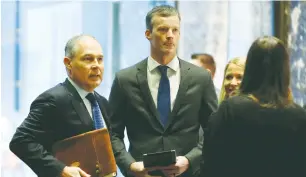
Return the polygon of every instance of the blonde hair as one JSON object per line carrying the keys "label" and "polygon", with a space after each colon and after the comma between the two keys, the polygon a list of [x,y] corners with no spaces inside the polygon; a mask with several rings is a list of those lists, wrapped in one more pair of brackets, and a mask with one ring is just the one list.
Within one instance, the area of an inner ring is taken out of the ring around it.
{"label": "blonde hair", "polygon": [[232,59],[227,63],[227,64],[224,71],[224,76],[221,89],[219,99],[219,105],[223,100],[227,99],[226,94],[224,82],[226,75],[227,70],[230,64],[234,64],[243,68],[244,70],[245,66],[245,61],[246,61],[245,57],[236,57]]}

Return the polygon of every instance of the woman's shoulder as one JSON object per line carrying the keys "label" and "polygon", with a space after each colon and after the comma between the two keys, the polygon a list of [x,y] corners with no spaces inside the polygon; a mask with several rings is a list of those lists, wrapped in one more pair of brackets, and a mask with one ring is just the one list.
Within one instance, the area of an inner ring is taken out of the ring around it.
{"label": "woman's shoulder", "polygon": [[226,102],[227,102],[226,104],[230,105],[231,108],[252,109],[263,109],[270,110],[268,109],[275,110],[281,110],[285,112],[293,112],[296,114],[305,115],[305,119],[306,117],[306,110],[304,109],[299,105],[295,103],[294,102],[288,105],[281,108],[275,108],[265,107],[261,105],[257,102],[252,97],[245,95],[238,95],[227,99]]}
{"label": "woman's shoulder", "polygon": [[236,95],[238,96],[233,96],[229,98],[226,100],[227,104],[236,105],[247,105],[251,104],[252,105],[256,105],[256,103],[249,97],[245,95]]}

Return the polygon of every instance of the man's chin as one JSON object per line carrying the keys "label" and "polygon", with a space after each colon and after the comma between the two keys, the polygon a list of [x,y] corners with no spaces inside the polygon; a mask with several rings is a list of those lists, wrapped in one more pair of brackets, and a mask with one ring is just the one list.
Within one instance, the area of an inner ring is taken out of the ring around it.
{"label": "man's chin", "polygon": [[176,54],[176,50],[174,49],[165,49],[163,52],[164,54],[169,55],[174,54],[175,55]]}
{"label": "man's chin", "polygon": [[100,80],[96,80],[98,81],[92,81],[90,84],[91,88],[95,88],[99,86],[100,85],[102,81]]}

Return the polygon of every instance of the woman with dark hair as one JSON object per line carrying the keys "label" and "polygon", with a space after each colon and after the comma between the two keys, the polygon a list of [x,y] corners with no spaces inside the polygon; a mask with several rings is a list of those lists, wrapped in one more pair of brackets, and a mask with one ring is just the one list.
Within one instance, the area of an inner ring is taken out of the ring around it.
{"label": "woman with dark hair", "polygon": [[205,134],[203,150],[203,162],[201,165],[201,177],[302,177],[306,177],[306,111],[302,108],[293,102],[290,87],[289,55],[282,41],[274,37],[269,37],[265,36],[255,40],[248,52],[244,74],[238,95],[227,99],[222,102],[218,110],[210,117]]}

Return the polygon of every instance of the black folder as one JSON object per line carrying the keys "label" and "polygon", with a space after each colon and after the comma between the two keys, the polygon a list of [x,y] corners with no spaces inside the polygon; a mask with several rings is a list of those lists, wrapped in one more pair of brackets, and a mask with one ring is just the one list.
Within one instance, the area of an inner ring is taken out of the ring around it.
{"label": "black folder", "polygon": [[[168,166],[176,163],[176,151],[174,150],[168,150],[170,151],[166,151],[151,153],[143,154],[143,159],[144,167],[146,168],[158,166]],[[147,174],[154,176],[163,176],[162,172],[158,170],[154,171],[151,171]]]}

